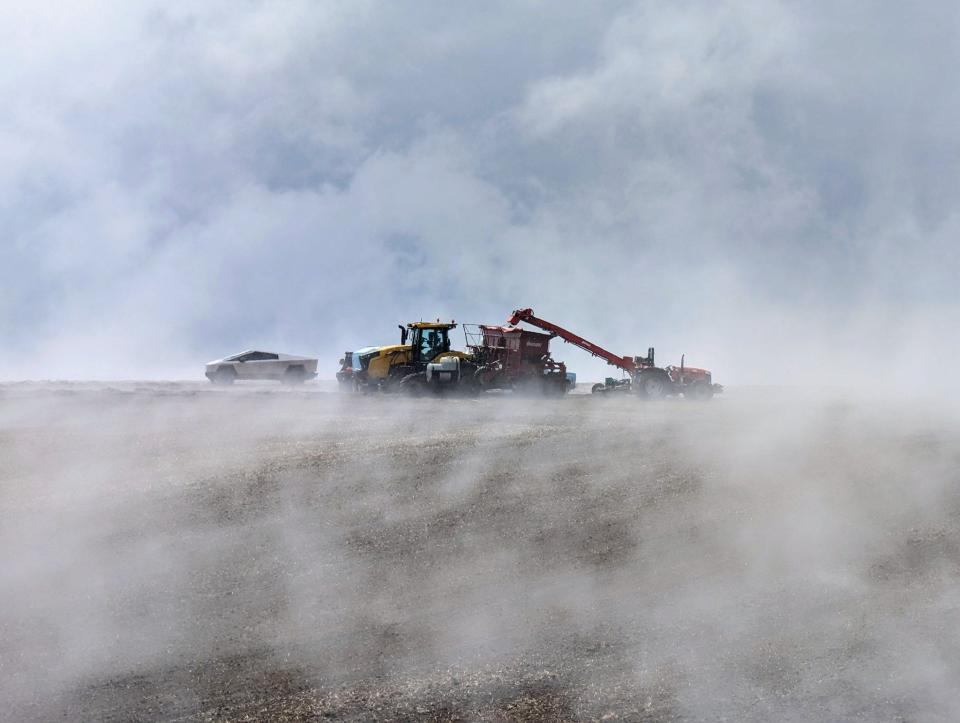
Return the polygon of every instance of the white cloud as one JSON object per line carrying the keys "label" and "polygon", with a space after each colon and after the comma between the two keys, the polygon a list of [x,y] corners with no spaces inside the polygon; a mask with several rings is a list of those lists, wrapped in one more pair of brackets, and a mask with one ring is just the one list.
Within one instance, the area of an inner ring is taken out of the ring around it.
{"label": "white cloud", "polygon": [[[957,308],[952,286],[960,262],[954,249],[960,155],[955,131],[960,99],[942,72],[957,42],[946,3],[923,11],[693,1],[676,4],[502,4],[471,11],[440,3],[401,7],[365,3],[97,3],[0,9],[0,88],[7,102],[0,118],[0,330],[13,354],[0,367],[3,376],[184,374],[209,356],[260,342],[320,353],[331,365],[343,347],[390,339],[399,320],[439,315],[498,321],[518,303],[533,307],[626,353],[657,345],[669,359],[684,351],[732,381],[793,379],[798,354],[827,364],[848,331],[852,350],[881,348],[884,325],[871,322],[897,309],[899,329],[931,355],[944,341],[922,320]],[[64,359],[86,343],[103,351],[94,369]],[[566,360],[596,376],[604,369],[564,349]],[[763,375],[735,362],[745,354],[767,360]],[[165,350],[143,362],[143,347]]]}

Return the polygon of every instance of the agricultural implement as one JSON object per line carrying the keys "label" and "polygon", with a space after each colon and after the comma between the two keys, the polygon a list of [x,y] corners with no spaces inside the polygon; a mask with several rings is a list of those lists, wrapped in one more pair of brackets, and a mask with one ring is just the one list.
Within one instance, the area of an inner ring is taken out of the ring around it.
{"label": "agricultural implement", "polygon": [[680,394],[689,399],[708,399],[723,389],[721,385],[713,383],[711,372],[705,369],[686,366],[682,356],[680,366],[657,367],[655,363],[655,351],[653,347],[649,348],[646,356],[622,356],[615,354],[560,326],[535,316],[531,308],[515,310],[507,321],[507,327],[514,327],[523,322],[546,331],[549,338],[557,337],[624,371],[628,377],[624,379],[607,378],[604,383],[594,385],[591,392],[600,394],[631,392],[644,399],[657,399],[667,396]]}
{"label": "agricultural implement", "polygon": [[364,391],[402,391],[414,394],[457,390],[469,395],[498,388],[547,395],[561,395],[566,392],[574,375],[567,373],[565,365],[552,359],[549,352],[550,335],[519,328],[484,325],[464,325],[467,352],[451,349],[450,331],[458,327],[455,322],[438,321],[432,322],[416,322],[401,326],[400,344],[362,349],[344,356],[338,378],[342,385]]}

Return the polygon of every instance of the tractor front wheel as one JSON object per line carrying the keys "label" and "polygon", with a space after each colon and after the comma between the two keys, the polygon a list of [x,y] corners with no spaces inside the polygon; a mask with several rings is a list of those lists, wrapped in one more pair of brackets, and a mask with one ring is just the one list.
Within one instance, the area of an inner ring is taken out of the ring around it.
{"label": "tractor front wheel", "polygon": [[683,393],[685,399],[697,401],[705,401],[713,398],[713,388],[711,384],[703,380],[698,380],[687,386]]}

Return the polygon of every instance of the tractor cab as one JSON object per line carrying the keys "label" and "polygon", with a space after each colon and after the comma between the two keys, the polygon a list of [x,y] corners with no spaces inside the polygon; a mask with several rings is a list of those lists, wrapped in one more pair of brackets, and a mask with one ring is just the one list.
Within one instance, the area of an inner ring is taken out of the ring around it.
{"label": "tractor cab", "polygon": [[410,363],[416,365],[427,364],[440,354],[451,351],[449,331],[457,326],[454,322],[445,323],[438,320],[434,322],[420,322],[410,323],[406,327],[400,326],[401,332],[401,345],[410,345]]}

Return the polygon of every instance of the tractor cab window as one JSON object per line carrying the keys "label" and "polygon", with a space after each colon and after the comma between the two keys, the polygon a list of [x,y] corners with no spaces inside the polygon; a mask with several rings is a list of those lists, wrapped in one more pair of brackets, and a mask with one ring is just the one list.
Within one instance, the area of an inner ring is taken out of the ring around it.
{"label": "tractor cab window", "polygon": [[421,334],[419,348],[420,360],[429,361],[442,352],[449,351],[450,346],[447,331],[446,329],[422,329]]}

